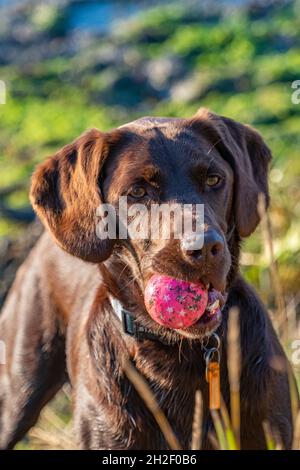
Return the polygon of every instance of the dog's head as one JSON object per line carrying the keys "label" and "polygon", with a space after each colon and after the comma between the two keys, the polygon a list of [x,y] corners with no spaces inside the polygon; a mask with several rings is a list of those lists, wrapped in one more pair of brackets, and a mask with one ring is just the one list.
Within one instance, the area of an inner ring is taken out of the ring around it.
{"label": "dog's head", "polygon": [[[155,273],[195,282],[201,282],[220,292],[226,291],[236,270],[239,240],[253,233],[259,221],[257,206],[260,192],[268,199],[267,172],[271,154],[259,134],[251,128],[202,109],[192,119],[144,118],[107,133],[94,130],[89,131],[39,166],[33,176],[31,194],[31,200],[35,209],[59,245],[68,252],[89,262],[110,264],[110,282],[115,286],[112,290],[128,305],[137,309],[141,322],[162,333],[162,327],[154,324],[144,308],[143,292],[148,279]],[[126,196],[129,207],[138,203],[149,209],[155,204],[200,204],[204,206],[204,218],[202,226],[204,233],[203,247],[191,249],[189,236],[162,238],[120,238],[120,226],[116,231],[116,238],[102,238],[96,230],[96,210],[106,202],[116,207],[116,222],[120,221],[119,202],[121,196]],[[212,321],[181,332],[186,337],[200,337],[217,327],[217,322]]]}

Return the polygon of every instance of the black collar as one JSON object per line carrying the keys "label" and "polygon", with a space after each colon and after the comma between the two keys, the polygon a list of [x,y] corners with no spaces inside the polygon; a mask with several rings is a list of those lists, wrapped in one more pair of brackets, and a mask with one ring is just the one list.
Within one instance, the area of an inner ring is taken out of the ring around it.
{"label": "black collar", "polygon": [[161,337],[148,328],[144,327],[138,323],[134,317],[131,312],[124,308],[122,304],[114,297],[110,297],[110,301],[114,312],[120,321],[121,321],[124,333],[136,338],[138,342],[139,341],[147,340],[158,341],[165,345],[169,346],[175,342],[173,341],[169,341]]}

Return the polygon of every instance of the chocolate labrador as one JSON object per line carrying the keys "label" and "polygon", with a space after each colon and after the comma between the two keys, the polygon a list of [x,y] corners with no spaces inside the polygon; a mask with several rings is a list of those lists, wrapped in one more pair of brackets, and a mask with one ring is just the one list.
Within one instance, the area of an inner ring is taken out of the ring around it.
{"label": "chocolate labrador", "polygon": [[[262,422],[267,421],[285,447],[290,449],[292,438],[292,422],[288,375],[285,368],[273,368],[274,358],[287,361],[266,310],[256,294],[239,273],[240,241],[251,234],[260,222],[257,207],[260,192],[269,201],[267,177],[271,154],[260,135],[250,127],[202,109],[191,119],[145,117],[104,134],[95,129],[89,131],[38,166],[33,176],[30,196],[34,208],[47,229],[19,270],[1,315],[0,337],[7,345],[6,365],[0,365],[0,448],[12,449],[36,421],[42,408],[69,378],[73,392],[74,428],[79,449],[167,449],[167,444],[155,420],[125,374],[122,365],[125,357],[130,359],[149,384],[183,448],[190,448],[195,393],[198,388],[202,391],[204,407],[203,414],[202,449],[211,449],[209,436],[213,429],[208,403],[208,388],[205,378],[204,344],[216,331],[221,340],[221,390],[224,401],[230,407],[226,352],[227,313],[233,305],[239,308],[242,355],[240,393],[241,397],[241,445],[244,450],[266,448]],[[135,239],[126,237],[101,237],[95,228],[97,208],[106,203],[117,207],[120,196],[126,196],[129,205],[142,203],[149,207],[155,203],[204,204],[204,242],[202,248],[190,249],[184,239]],[[153,320],[145,309],[144,288],[154,273],[203,285],[225,303],[217,314],[207,312],[193,325],[180,329],[169,328]]]}

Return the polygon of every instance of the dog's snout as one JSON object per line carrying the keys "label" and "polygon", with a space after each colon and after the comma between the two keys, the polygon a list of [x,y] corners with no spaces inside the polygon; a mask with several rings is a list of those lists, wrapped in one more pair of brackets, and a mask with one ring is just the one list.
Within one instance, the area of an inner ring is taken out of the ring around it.
{"label": "dog's snout", "polygon": [[182,248],[184,255],[194,261],[217,262],[223,256],[224,252],[224,243],[223,239],[219,233],[215,230],[210,230],[206,232],[205,231],[203,245],[201,249],[191,249],[188,244],[182,243]]}

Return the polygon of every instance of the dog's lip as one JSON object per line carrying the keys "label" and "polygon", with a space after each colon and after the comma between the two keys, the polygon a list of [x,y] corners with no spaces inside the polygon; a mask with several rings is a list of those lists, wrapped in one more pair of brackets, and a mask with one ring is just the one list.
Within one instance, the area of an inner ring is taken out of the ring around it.
{"label": "dog's lip", "polygon": [[226,286],[226,280],[220,279],[221,280],[217,280],[213,277],[210,278],[209,276],[203,276],[199,278],[199,282],[206,286],[207,290],[211,290],[214,289],[214,290],[222,293],[225,292]]}
{"label": "dog's lip", "polygon": [[225,305],[228,295],[226,291],[219,291],[217,290],[210,284],[208,288],[208,293],[209,297],[211,296],[210,302],[219,300],[220,309],[221,308]]}
{"label": "dog's lip", "polygon": [[219,305],[221,309],[225,304],[227,299],[228,293],[224,290],[218,290],[212,282],[208,282],[206,278],[201,278],[200,281],[206,288],[208,292],[208,303],[212,304],[213,303],[217,301],[219,302]]}
{"label": "dog's lip", "polygon": [[175,330],[184,337],[191,339],[200,339],[204,337],[209,335],[218,328],[221,323],[222,319],[222,313],[219,308],[215,313],[211,313],[206,310],[202,317],[193,325],[185,329],[181,329]]}
{"label": "dog's lip", "polygon": [[175,330],[180,334],[185,337],[191,339],[198,339],[208,335],[212,333],[220,324],[222,320],[222,313],[221,308],[225,305],[227,298],[227,293],[218,291],[209,283],[206,286],[208,291],[209,301],[208,299],[209,304],[204,313],[197,322],[189,327],[184,329]]}

